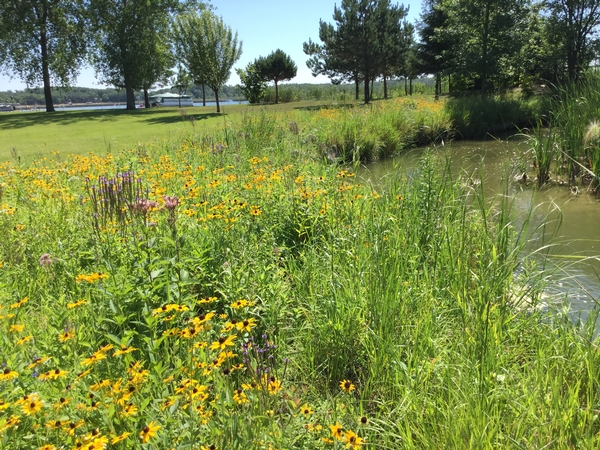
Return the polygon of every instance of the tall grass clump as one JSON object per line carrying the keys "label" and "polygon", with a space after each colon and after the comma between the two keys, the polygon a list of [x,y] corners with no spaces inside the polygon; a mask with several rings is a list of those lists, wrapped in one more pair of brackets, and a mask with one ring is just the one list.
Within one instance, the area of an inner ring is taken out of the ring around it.
{"label": "tall grass clump", "polygon": [[283,141],[298,148],[317,154],[324,159],[341,162],[366,162],[400,153],[414,146],[437,142],[451,136],[450,123],[443,110],[443,103],[422,98],[420,99],[400,99],[378,102],[366,106],[349,104],[320,107],[315,110],[301,110],[278,114],[269,114],[264,109],[246,114],[243,119],[241,135],[247,140],[249,145],[281,147]]}
{"label": "tall grass clump", "polygon": [[[76,448],[278,449],[443,448],[595,448],[600,444],[597,414],[600,358],[594,312],[584,325],[540,309],[541,263],[524,255],[524,245],[533,231],[514,222],[508,194],[492,200],[451,171],[448,164],[426,154],[418,170],[408,175],[398,166],[390,179],[377,183],[363,180],[348,167],[324,162],[319,153],[321,127],[330,124],[325,116],[310,120],[301,112],[270,117],[259,112],[236,126],[229,123],[212,135],[116,152],[106,157],[86,156],[41,161],[26,168],[8,163],[0,165],[0,305],[0,447],[9,450]],[[380,124],[363,109],[364,123],[401,127],[392,117],[407,108],[397,108]]]}
{"label": "tall grass clump", "polygon": [[544,107],[549,119],[549,126],[560,150],[560,154],[557,160],[557,164],[571,184],[581,179],[589,181],[590,177],[595,181],[600,175],[592,166],[597,167],[597,143],[595,126],[600,108],[600,91],[598,83],[600,79],[600,75],[594,71],[590,71],[579,80],[575,82],[567,82],[554,87],[546,98]]}
{"label": "tall grass clump", "polygon": [[466,95],[450,98],[445,105],[446,111],[456,131],[456,137],[463,139],[481,138],[488,135],[530,126],[535,123],[539,114],[539,104],[535,97],[526,98],[513,95],[504,94],[487,96],[473,95]]}

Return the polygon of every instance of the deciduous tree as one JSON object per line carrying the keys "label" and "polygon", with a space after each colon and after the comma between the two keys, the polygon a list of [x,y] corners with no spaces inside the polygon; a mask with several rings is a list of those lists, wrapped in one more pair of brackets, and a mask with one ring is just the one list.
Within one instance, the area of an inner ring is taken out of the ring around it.
{"label": "deciduous tree", "polygon": [[203,82],[214,91],[217,105],[217,112],[220,112],[219,91],[229,78],[234,63],[240,58],[242,50],[242,42],[238,40],[238,35],[210,10],[189,13],[178,16],[173,26],[173,37],[178,58],[185,67],[195,83]]}
{"label": "deciduous tree", "polygon": [[52,83],[68,87],[76,77],[86,52],[86,25],[83,9],[83,2],[79,0],[72,1],[56,0],[1,0],[0,6],[0,65],[10,75],[16,74],[29,86],[43,84],[46,109],[47,113],[54,111],[51,88]]}
{"label": "deciduous tree", "polygon": [[135,109],[134,89],[147,89],[162,77],[167,78],[174,59],[169,55],[170,47],[166,42],[171,15],[196,2],[181,2],[177,0],[90,0],[89,12],[92,23],[96,31],[95,38],[95,50],[93,62],[103,82],[125,90],[128,110]]}

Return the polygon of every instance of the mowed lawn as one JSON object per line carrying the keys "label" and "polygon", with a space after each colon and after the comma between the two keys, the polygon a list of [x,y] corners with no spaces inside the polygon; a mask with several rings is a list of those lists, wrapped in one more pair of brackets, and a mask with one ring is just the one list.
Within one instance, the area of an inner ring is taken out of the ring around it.
{"label": "mowed lawn", "polygon": [[116,110],[87,110],[57,111],[53,113],[39,112],[22,112],[0,113],[0,162],[14,159],[13,153],[20,157],[22,163],[28,163],[35,159],[52,156],[57,152],[64,156],[70,154],[85,154],[92,152],[98,155],[104,155],[108,152],[129,148],[138,144],[158,144],[189,135],[211,133],[229,123],[240,121],[244,114],[266,108],[270,111],[308,110],[325,106],[324,102],[299,102],[286,104],[262,106],[236,105],[221,105],[222,113],[217,115],[215,106],[199,107],[138,109],[134,111]]}

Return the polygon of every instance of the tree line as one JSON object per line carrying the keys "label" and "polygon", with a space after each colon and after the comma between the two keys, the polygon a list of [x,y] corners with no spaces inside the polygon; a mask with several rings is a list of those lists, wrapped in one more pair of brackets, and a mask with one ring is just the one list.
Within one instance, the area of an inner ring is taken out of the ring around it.
{"label": "tree line", "polygon": [[321,19],[319,29],[320,42],[306,41],[302,48],[309,57],[307,64],[314,75],[327,75],[333,83],[352,82],[355,86],[355,95],[358,100],[360,83],[364,89],[363,99],[367,104],[371,97],[370,86],[374,80],[383,80],[384,96],[387,97],[386,82],[389,78],[400,77],[411,80],[426,73],[435,76],[437,94],[443,77],[448,78],[451,91],[477,90],[483,93],[497,91],[519,86],[530,89],[533,84],[567,80],[576,81],[597,58],[600,46],[595,34],[600,23],[600,0],[424,0],[421,16],[416,26],[406,21],[408,9],[387,0],[344,0],[334,8],[332,24]]}

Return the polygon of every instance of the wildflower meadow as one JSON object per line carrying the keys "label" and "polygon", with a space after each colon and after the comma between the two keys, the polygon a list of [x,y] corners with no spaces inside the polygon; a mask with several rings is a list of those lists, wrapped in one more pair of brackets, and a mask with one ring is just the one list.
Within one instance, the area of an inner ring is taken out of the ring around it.
{"label": "wildflower meadow", "polygon": [[162,144],[142,145],[104,155],[51,155],[24,166],[11,161],[0,165],[0,408],[0,447],[7,450],[110,449],[266,449],[595,448],[600,444],[598,381],[600,364],[593,313],[585,324],[539,306],[545,283],[542,261],[523,252],[528,237],[537,230],[513,222],[509,198],[488,199],[480,187],[467,184],[433,153],[425,152],[418,172],[401,170],[377,184],[358,177],[351,162],[381,156],[425,140],[433,141],[447,130],[441,106],[404,100],[364,110],[344,108],[273,114],[259,110],[208,135],[196,131]]}

